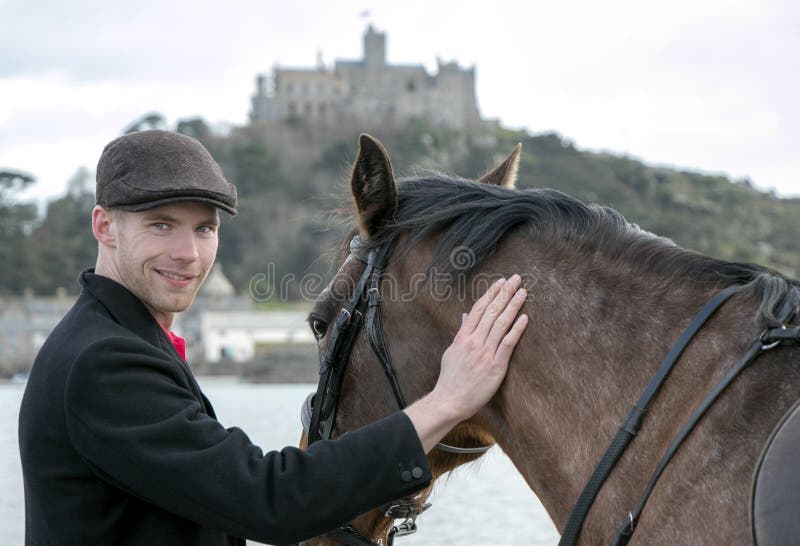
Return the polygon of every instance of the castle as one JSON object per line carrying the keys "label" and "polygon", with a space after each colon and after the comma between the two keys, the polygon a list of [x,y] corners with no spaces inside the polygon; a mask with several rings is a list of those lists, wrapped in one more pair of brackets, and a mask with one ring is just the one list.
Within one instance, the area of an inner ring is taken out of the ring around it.
{"label": "castle", "polygon": [[376,31],[370,24],[363,37],[364,54],[361,60],[336,60],[332,71],[319,62],[317,68],[305,69],[274,68],[271,78],[261,75],[257,77],[256,93],[252,98],[251,122],[303,122],[317,126],[339,127],[355,124],[367,119],[373,124],[400,126],[415,118],[423,118],[441,126],[454,129],[470,129],[481,124],[475,93],[475,67],[462,68],[455,62],[438,61],[438,72],[431,76],[423,65],[391,65],[386,63],[386,34]]}

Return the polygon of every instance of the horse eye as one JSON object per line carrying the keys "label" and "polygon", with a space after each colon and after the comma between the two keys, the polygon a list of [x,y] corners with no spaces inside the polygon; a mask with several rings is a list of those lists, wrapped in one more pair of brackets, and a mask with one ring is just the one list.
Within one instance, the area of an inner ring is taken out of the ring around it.
{"label": "horse eye", "polygon": [[309,322],[313,334],[318,341],[323,338],[327,330],[327,323],[319,318],[311,317]]}

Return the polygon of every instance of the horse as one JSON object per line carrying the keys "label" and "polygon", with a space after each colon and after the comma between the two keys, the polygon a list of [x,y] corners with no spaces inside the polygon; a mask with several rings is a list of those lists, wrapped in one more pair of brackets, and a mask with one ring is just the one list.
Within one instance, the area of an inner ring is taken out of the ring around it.
{"label": "horse", "polygon": [[[769,438],[800,397],[800,347],[782,331],[800,337],[790,323],[800,307],[799,282],[762,266],[721,260],[684,249],[631,223],[613,209],[585,203],[552,189],[514,190],[519,148],[485,178],[476,181],[435,173],[395,180],[388,153],[377,139],[362,134],[351,178],[356,225],[342,246],[341,265],[308,317],[323,357],[329,349],[338,311],[354,299],[366,266],[363,259],[349,259],[347,255],[385,252],[379,284],[378,330],[398,388],[410,402],[430,392],[438,376],[438,361],[459,328],[460,318],[495,279],[519,273],[529,296],[522,310],[531,320],[511,359],[506,378],[493,399],[473,417],[455,427],[442,442],[467,449],[496,444],[508,455],[562,534],[570,529],[571,513],[611,439],[631,423],[625,417],[671,350],[699,312],[708,314],[679,350],[663,383],[641,411],[628,444],[591,498],[573,539],[582,544],[608,544],[629,523],[633,531],[633,509],[651,479],[653,483],[635,520],[635,534],[629,539],[645,544],[744,544],[752,539],[751,481]],[[399,410],[385,371],[373,355],[373,331],[355,331],[344,365],[340,366],[333,414],[327,426],[331,438]],[[336,534],[311,539],[304,544],[385,544],[392,541],[392,519],[375,510],[350,523],[353,541]],[[434,480],[481,455],[478,449],[463,453],[433,449],[428,456]],[[718,384],[753,346],[759,358],[721,388]],[[707,411],[687,428],[686,422],[716,389]],[[404,503],[415,507],[409,523],[424,506],[426,491]],[[683,437],[662,469],[658,465],[681,432]],[[768,332],[779,341],[761,343]],[[714,309],[705,302],[717,298]]]}

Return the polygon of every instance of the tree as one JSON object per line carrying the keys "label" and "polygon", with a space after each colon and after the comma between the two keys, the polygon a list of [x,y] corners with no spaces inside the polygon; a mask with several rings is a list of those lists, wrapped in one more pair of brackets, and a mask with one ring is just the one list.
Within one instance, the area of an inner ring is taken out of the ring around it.
{"label": "tree", "polygon": [[67,182],[67,195],[75,201],[92,202],[94,198],[94,180],[92,172],[84,166],[80,166]]}
{"label": "tree", "polygon": [[77,290],[75,279],[81,270],[94,264],[97,245],[90,228],[90,217],[94,202],[94,195],[91,172],[86,168],[81,166],[67,182],[67,192],[65,196],[48,203],[47,212],[41,224],[31,233],[28,244],[33,251],[32,259],[35,265],[30,272],[30,282],[35,291],[41,293],[52,293],[62,287],[73,293]]}
{"label": "tree", "polygon": [[281,165],[273,154],[267,149],[266,145],[260,142],[243,142],[234,146],[231,151],[229,160],[231,174],[240,197],[245,197],[277,190],[291,193],[293,189],[284,178],[281,173]]}
{"label": "tree", "polygon": [[1,170],[0,175],[0,261],[3,265],[0,269],[0,293],[21,293],[29,286],[28,279],[31,258],[30,249],[26,244],[26,239],[36,220],[36,207],[33,203],[18,202],[17,195],[35,182],[35,178],[29,174],[13,170]]}
{"label": "tree", "polygon": [[177,132],[194,138],[205,144],[210,140],[211,134],[210,128],[203,118],[190,118],[192,119],[179,120],[176,129]]}
{"label": "tree", "polygon": [[155,112],[151,112],[144,115],[130,124],[123,130],[123,134],[128,134],[140,131],[152,129],[167,129],[167,124],[165,118],[159,113]]}

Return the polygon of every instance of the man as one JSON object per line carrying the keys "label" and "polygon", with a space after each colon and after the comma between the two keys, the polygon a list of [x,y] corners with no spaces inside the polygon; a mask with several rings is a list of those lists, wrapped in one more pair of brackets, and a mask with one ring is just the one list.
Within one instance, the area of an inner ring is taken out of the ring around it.
{"label": "man", "polygon": [[489,290],[466,317],[453,345],[443,354],[439,382],[429,395],[379,422],[331,441],[318,441],[306,451],[291,447],[263,454],[240,429],[223,429],[185,362],[184,342],[169,331],[175,314],[188,308],[213,264],[217,250],[218,210],[236,214],[236,192],[203,146],[192,138],[165,131],[146,131],[117,138],[104,149],[97,168],[97,204],[92,213],[92,228],[99,245],[96,267],[80,274],[81,296],[43,346],[33,366],[21,407],[19,434],[25,487],[27,544],[90,544],[205,545],[242,544],[242,538],[284,544],[322,533],[377,505],[421,489],[431,481],[425,455],[457,422],[469,417],[488,401],[504,377],[510,355],[526,324],[525,316],[513,321],[525,298],[517,276]]}

